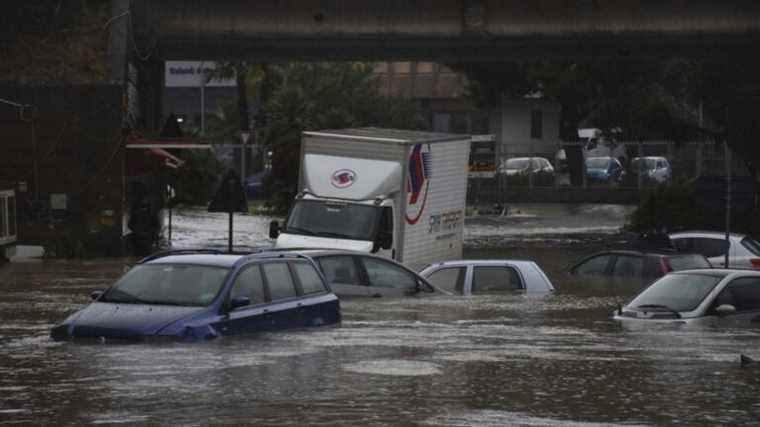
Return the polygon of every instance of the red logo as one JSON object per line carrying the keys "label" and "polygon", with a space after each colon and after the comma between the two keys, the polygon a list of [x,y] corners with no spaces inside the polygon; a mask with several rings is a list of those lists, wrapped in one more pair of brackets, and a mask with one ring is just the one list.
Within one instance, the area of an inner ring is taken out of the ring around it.
{"label": "red logo", "polygon": [[341,169],[334,172],[331,176],[331,183],[334,187],[339,188],[346,188],[350,186],[357,180],[356,173],[349,169]]}
{"label": "red logo", "polygon": [[430,145],[417,144],[413,148],[408,160],[408,179],[406,184],[408,193],[407,204],[406,220],[408,224],[413,225],[417,223],[421,217],[425,207],[431,172],[430,149]]}

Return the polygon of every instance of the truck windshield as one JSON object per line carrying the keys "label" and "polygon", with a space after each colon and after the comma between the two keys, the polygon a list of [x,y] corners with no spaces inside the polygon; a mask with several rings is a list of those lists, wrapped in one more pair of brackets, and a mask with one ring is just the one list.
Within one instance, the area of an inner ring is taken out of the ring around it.
{"label": "truck windshield", "polygon": [[381,207],[348,203],[338,203],[319,201],[301,200],[296,202],[289,216],[285,231],[287,233],[359,240],[374,240],[381,212]]}

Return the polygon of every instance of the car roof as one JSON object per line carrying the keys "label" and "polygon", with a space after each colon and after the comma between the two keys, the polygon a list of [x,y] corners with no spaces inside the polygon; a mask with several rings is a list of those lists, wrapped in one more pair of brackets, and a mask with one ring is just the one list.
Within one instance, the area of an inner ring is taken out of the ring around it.
{"label": "car roof", "polygon": [[639,156],[635,157],[631,160],[643,159],[662,160],[666,160],[667,162],[667,158],[662,156],[644,156],[638,157]]}
{"label": "car roof", "polygon": [[199,265],[230,268],[249,260],[283,258],[288,259],[306,258],[307,256],[298,252],[286,251],[263,251],[255,253],[230,253],[207,251],[200,251],[196,253],[180,250],[173,254],[172,251],[152,255],[139,262],[139,264],[176,264]]}
{"label": "car roof", "polygon": [[[686,231],[681,231],[668,234],[670,238],[687,237],[699,237],[704,236],[725,238],[725,232],[717,231],[693,230]],[[728,233],[731,237],[740,239],[746,237],[746,235],[737,233]]]}
{"label": "car roof", "polygon": [[741,269],[693,269],[689,270],[684,270],[673,272],[668,274],[694,274],[707,275],[717,277],[725,277],[736,274],[755,276],[760,276],[760,271],[747,270]]}
{"label": "car roof", "polygon": [[531,260],[503,259],[464,259],[460,260],[456,260],[444,261],[431,264],[425,267],[425,269],[432,267],[466,266],[473,265],[501,265],[506,263],[521,264],[535,264],[535,262]]}
{"label": "car roof", "polygon": [[623,255],[646,256],[676,256],[691,255],[693,254],[680,253],[666,249],[662,249],[660,250],[641,251],[633,250],[609,250],[597,252],[589,255],[583,258],[584,260],[590,258],[601,255]]}

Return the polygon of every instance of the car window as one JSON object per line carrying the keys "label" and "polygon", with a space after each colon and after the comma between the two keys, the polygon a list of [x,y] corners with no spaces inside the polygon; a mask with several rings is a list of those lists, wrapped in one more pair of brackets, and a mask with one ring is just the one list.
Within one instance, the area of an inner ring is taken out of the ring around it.
{"label": "car window", "polygon": [[720,256],[725,255],[728,244],[725,239],[701,238],[697,238],[695,243],[696,245],[696,252],[701,254],[708,258],[712,257],[716,257]]}
{"label": "car window", "polygon": [[416,277],[404,269],[389,262],[373,258],[363,257],[362,260],[368,276],[370,286],[403,289],[411,289],[416,288],[417,284]]}
{"label": "car window", "polygon": [[704,256],[696,254],[691,255],[673,256],[667,258],[669,267],[670,267],[671,271],[676,271],[694,269],[711,268],[711,264],[709,262]]}
{"label": "car window", "polygon": [[294,283],[287,264],[284,262],[272,262],[268,263],[262,264],[262,271],[266,278],[270,296],[272,301],[289,298],[297,296],[297,294]]}
{"label": "car window", "polygon": [[752,277],[746,277],[737,279],[733,281],[723,289],[714,302],[713,307],[725,304],[733,305],[738,311],[760,310],[760,278]]}
{"label": "car window", "polygon": [[753,239],[748,237],[745,237],[741,242],[742,245],[753,254],[757,256],[760,256],[760,243],[759,243]]}
{"label": "car window", "polygon": [[354,258],[350,256],[330,256],[328,257],[322,257],[318,259],[318,263],[328,283],[356,285],[362,285]]}
{"label": "car window", "polygon": [[264,285],[259,266],[255,265],[247,268],[238,274],[230,294],[230,299],[233,299],[237,297],[249,297],[252,305],[266,302],[266,298],[264,292]]}
{"label": "car window", "polygon": [[679,252],[685,252],[698,253],[695,245],[695,240],[692,238],[675,238],[670,240],[672,243]]}
{"label": "car window", "polygon": [[613,276],[620,277],[641,277],[643,274],[643,258],[639,256],[618,255],[613,268]]}
{"label": "car window", "polygon": [[302,288],[303,294],[307,294],[320,293],[326,291],[326,289],[323,282],[315,268],[310,264],[306,262],[295,262],[291,264]]}
{"label": "car window", "polygon": [[492,266],[486,267],[475,267],[473,272],[472,287],[472,294],[504,292],[524,289],[519,275],[515,269],[510,267]]}
{"label": "car window", "polygon": [[573,273],[581,275],[605,275],[607,267],[609,263],[611,256],[609,255],[600,255],[587,260],[574,268]]}
{"label": "car window", "polygon": [[432,273],[427,279],[430,283],[437,287],[446,291],[462,294],[465,277],[466,268],[462,267],[456,268],[443,268]]}

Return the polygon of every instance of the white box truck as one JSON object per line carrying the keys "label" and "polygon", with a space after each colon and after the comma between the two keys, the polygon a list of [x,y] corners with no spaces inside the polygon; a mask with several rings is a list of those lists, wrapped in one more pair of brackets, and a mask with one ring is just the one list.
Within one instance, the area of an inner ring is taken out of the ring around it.
{"label": "white box truck", "polygon": [[415,270],[431,262],[461,258],[464,226],[470,140],[470,136],[377,128],[350,129],[304,132],[302,136],[299,190],[285,224],[271,223],[269,236],[276,239],[275,248],[331,248],[368,252],[394,259]]}

